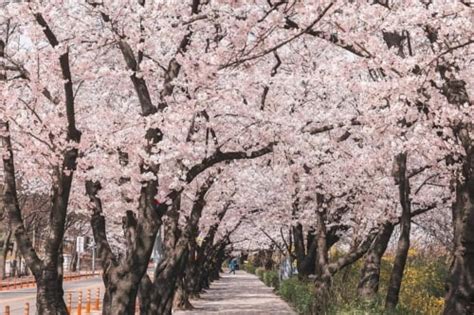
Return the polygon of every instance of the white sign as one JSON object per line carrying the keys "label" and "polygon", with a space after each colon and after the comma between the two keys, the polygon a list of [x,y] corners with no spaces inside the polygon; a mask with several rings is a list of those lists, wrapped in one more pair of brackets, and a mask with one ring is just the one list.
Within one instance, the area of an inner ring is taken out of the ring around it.
{"label": "white sign", "polygon": [[85,241],[84,237],[77,237],[76,244],[76,251],[79,253],[83,253],[84,251],[84,245]]}

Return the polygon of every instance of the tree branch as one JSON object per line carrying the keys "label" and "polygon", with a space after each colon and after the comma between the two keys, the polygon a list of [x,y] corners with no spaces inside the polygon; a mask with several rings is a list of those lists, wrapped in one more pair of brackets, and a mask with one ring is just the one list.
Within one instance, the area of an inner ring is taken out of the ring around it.
{"label": "tree branch", "polygon": [[[356,44],[357,46],[344,42],[344,40],[340,39],[337,34],[330,34],[326,32],[322,31],[316,31],[311,28],[309,29],[305,29],[304,34],[307,34],[328,41],[341,48],[352,53],[353,54],[365,58],[371,58],[373,55],[360,45]],[[299,25],[288,17],[287,16],[286,21],[285,28],[290,29],[300,29]]]}
{"label": "tree branch", "polygon": [[94,181],[88,180],[85,184],[86,193],[90,200],[90,206],[93,212],[91,219],[91,224],[93,232],[95,242],[97,246],[98,257],[100,258],[104,272],[110,271],[110,267],[117,265],[116,258],[112,251],[108,241],[106,233],[105,218],[103,214],[102,208],[102,204],[101,200],[98,196],[98,192],[102,189],[101,185],[99,181]]}
{"label": "tree branch", "polygon": [[311,121],[306,124],[301,130],[302,132],[306,132],[312,135],[313,135],[333,130],[333,129],[340,128],[346,126],[359,126],[362,124],[361,123],[357,118],[353,118],[348,124],[344,123],[333,124],[320,126],[312,126],[310,125],[314,122]]}
{"label": "tree branch", "polygon": [[295,35],[283,41],[271,48],[267,49],[260,53],[228,63],[220,67],[219,69],[225,69],[231,67],[253,60],[260,58],[275,51],[296,39],[300,37],[312,29],[326,14],[329,10],[334,4],[332,1],[318,16],[312,23]]}
{"label": "tree branch", "polygon": [[273,152],[273,146],[277,143],[271,142],[266,146],[258,150],[249,153],[241,151],[222,152],[218,150],[208,157],[202,160],[202,162],[194,166],[187,172],[186,177],[186,182],[189,183],[202,172],[218,163],[225,161],[244,159],[253,159],[262,156],[271,152]]}

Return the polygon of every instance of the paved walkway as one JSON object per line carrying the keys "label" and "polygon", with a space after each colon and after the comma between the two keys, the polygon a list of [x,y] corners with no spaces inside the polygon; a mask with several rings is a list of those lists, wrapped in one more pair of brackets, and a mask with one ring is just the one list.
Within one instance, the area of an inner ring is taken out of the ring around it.
{"label": "paved walkway", "polygon": [[266,315],[272,315],[276,314],[283,315],[292,315],[296,314],[287,304],[274,293],[272,289],[266,286],[254,275],[249,274],[243,271],[237,271],[236,275],[223,274],[220,280],[213,282],[210,289],[201,294],[201,298],[196,300],[191,301],[195,309],[188,311],[177,311],[172,313],[175,315],[194,315],[217,314],[225,315],[228,314],[251,315],[255,314]]}

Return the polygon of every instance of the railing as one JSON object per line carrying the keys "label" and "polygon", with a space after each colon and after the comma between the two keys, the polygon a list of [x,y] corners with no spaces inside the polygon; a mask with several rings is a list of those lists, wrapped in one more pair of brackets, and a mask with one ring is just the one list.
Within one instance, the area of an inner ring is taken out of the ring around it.
{"label": "railing", "polygon": [[[86,300],[83,304],[82,290],[74,292],[68,291],[66,293],[66,303],[68,314],[73,315],[79,315],[100,314],[102,310],[100,288],[97,287],[95,297],[96,298],[92,299],[91,294],[91,289],[87,289]],[[25,302],[24,309],[24,315],[30,315],[30,304]],[[6,305],[4,308],[4,315],[11,315],[10,310],[10,306]],[[139,305],[140,304],[136,303],[135,314],[139,314]]]}
{"label": "railing", "polygon": [[[33,276],[28,276],[30,277],[26,277],[0,280],[0,291],[4,290],[19,289],[31,287],[35,287],[36,283]],[[100,275],[100,272],[94,272],[96,273],[89,272],[83,273],[85,272],[77,272],[73,273],[68,273],[64,274],[63,279],[65,281],[69,281],[92,278]]]}

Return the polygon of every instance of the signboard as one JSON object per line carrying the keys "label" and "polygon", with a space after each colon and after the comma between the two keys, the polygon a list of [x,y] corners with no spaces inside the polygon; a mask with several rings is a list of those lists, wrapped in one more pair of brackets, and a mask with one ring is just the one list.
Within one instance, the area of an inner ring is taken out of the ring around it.
{"label": "signboard", "polygon": [[81,237],[77,237],[76,244],[76,249],[77,253],[82,253],[84,252],[84,248],[85,238],[80,236]]}

